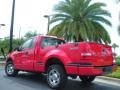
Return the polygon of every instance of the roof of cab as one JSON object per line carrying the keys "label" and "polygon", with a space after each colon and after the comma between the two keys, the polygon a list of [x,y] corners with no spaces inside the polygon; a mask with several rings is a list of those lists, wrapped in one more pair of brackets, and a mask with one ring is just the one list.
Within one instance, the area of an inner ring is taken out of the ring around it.
{"label": "roof of cab", "polygon": [[36,35],[39,37],[47,37],[54,38],[62,40],[64,40],[64,38],[60,38],[56,36],[52,36],[46,35]]}

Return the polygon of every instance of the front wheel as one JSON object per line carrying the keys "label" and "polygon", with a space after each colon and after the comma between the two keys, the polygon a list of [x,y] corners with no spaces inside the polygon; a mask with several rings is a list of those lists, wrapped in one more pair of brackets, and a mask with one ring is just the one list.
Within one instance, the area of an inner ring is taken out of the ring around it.
{"label": "front wheel", "polygon": [[90,83],[95,79],[96,76],[79,76],[79,78],[83,81],[81,82]]}
{"label": "front wheel", "polygon": [[64,69],[59,65],[52,65],[48,67],[47,74],[47,82],[50,87],[50,88],[55,89],[60,89],[64,87],[66,83],[67,79],[67,76]]}
{"label": "front wheel", "polygon": [[18,70],[15,70],[14,67],[13,63],[10,61],[9,60],[6,64],[5,68],[5,72],[7,76],[16,76],[18,74]]}

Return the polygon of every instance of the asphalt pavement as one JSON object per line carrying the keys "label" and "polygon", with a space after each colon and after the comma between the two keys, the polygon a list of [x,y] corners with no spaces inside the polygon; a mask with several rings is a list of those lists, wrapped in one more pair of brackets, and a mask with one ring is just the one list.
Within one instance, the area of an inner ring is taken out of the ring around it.
{"label": "asphalt pavement", "polygon": [[[38,75],[30,73],[22,72],[21,71],[17,77],[7,77],[4,72],[4,69],[0,69],[0,90],[53,90],[49,88],[46,82],[45,77],[44,75]],[[66,86],[63,90],[120,90],[120,85],[119,81],[118,83],[116,83],[110,80],[105,80],[100,78],[96,78],[96,79],[93,83],[89,84],[85,84],[81,83],[82,82],[78,79],[75,80],[69,79]]]}

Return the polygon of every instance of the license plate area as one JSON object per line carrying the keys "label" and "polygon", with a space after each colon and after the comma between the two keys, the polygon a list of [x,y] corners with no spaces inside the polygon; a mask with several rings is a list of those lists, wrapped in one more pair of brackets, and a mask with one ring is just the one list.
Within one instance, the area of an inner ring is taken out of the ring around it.
{"label": "license plate area", "polygon": [[101,70],[103,75],[110,74],[112,73],[112,66],[109,66],[105,67],[97,67],[97,69]]}
{"label": "license plate area", "polygon": [[112,73],[112,67],[110,66],[108,67],[104,67],[102,68],[103,74],[108,74]]}

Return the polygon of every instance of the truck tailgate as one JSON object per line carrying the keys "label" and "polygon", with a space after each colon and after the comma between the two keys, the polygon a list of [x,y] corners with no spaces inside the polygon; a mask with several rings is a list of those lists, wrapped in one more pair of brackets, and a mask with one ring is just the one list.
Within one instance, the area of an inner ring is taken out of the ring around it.
{"label": "truck tailgate", "polygon": [[102,66],[108,66],[113,65],[113,57],[112,53],[111,46],[106,45],[102,44],[87,42],[78,42],[80,43],[75,43],[65,44],[59,47],[65,52],[66,52],[67,56],[71,59],[72,62],[70,63],[73,63],[78,64],[78,63],[82,65],[87,64],[85,65],[99,66],[97,67]]}
{"label": "truck tailgate", "polygon": [[[113,57],[112,53],[111,46],[101,44],[93,43],[85,43],[84,48],[86,51],[86,52],[91,53],[90,55],[92,56],[83,56],[81,59],[82,62],[88,62],[93,64],[91,65],[98,66],[107,66],[108,64],[108,66],[113,64]],[[84,52],[83,50],[81,53]]]}

